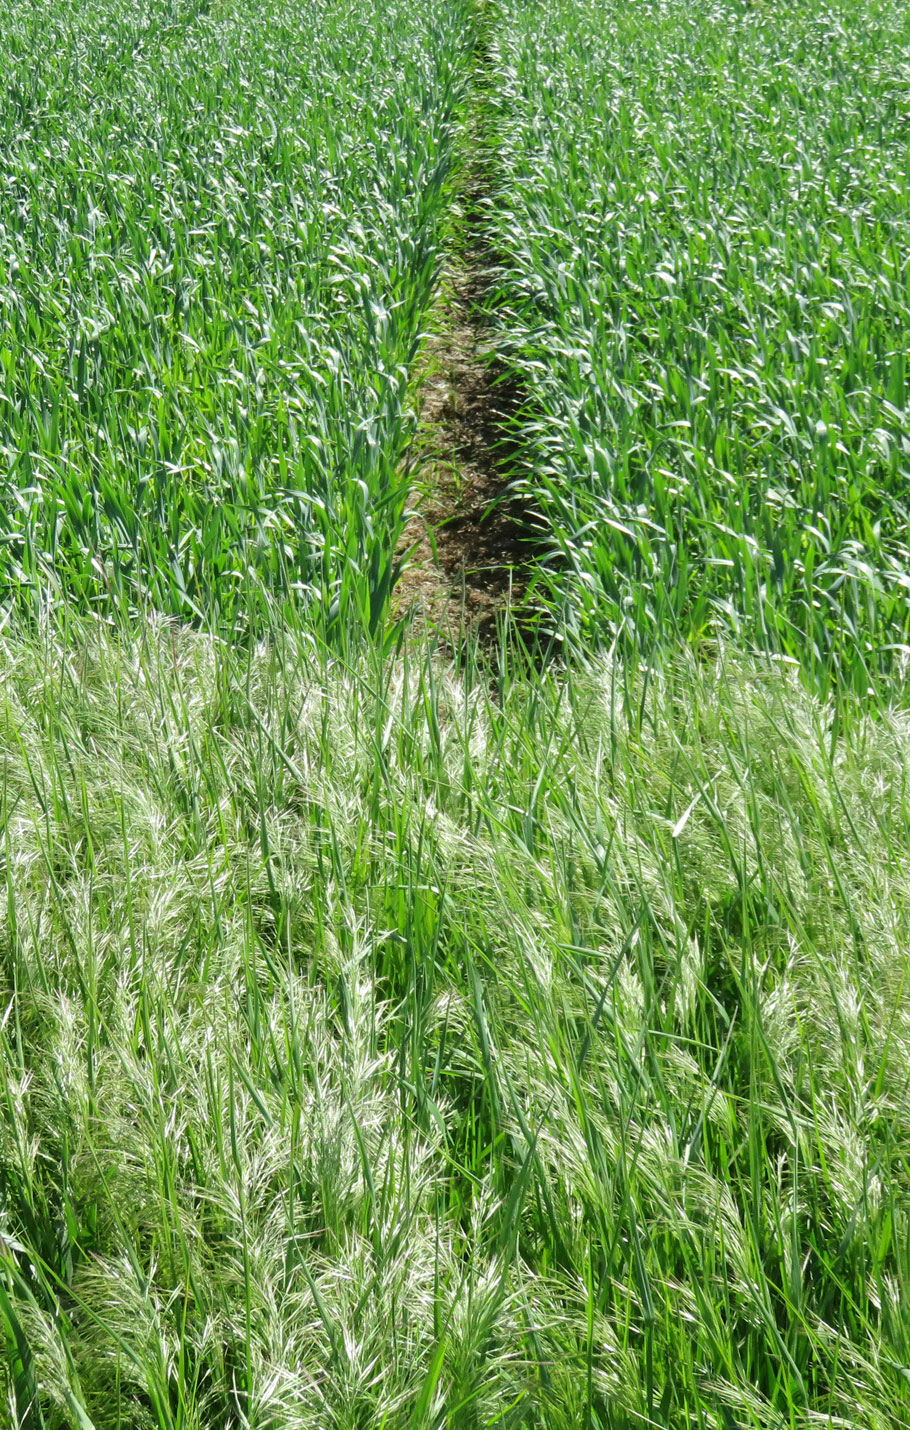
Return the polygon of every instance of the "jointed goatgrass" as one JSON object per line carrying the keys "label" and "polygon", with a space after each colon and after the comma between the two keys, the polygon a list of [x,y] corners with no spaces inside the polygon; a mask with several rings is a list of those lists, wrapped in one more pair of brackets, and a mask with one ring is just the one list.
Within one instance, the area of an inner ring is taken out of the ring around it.
{"label": "jointed goatgrass", "polygon": [[188,1427],[829,1426],[891,1430],[910,1415],[908,980],[910,917],[910,729],[903,706],[870,717],[808,697],[789,668],[728,658],[701,669],[685,656],[627,689],[620,664],[560,675],[469,662],[459,675],[426,650],[344,666],[287,623],[254,651],[161,623],[128,639],[76,622],[3,641],[2,789],[5,833],[0,1153],[4,1423],[23,1426]]}

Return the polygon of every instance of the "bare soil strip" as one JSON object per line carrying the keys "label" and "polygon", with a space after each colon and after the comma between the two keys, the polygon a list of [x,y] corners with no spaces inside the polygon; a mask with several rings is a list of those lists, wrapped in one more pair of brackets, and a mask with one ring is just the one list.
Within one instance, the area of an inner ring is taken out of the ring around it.
{"label": "bare soil strip", "polygon": [[508,491],[520,454],[515,436],[521,395],[495,356],[497,336],[488,298],[498,257],[490,236],[489,205],[493,187],[486,110],[492,80],[485,0],[472,0],[476,32],[475,66],[462,151],[459,234],[440,284],[437,331],[427,339],[421,376],[418,426],[410,456],[413,518],[406,524],[398,552],[408,560],[395,594],[398,613],[413,612],[455,645],[471,635],[484,639],[495,635],[500,618],[507,610],[519,616],[518,627],[527,627],[532,575],[533,522],[526,507]]}
{"label": "bare soil strip", "polygon": [[484,303],[493,258],[483,237],[482,210],[476,191],[468,191],[468,239],[444,275],[441,287],[443,324],[427,341],[418,428],[411,457],[415,468],[414,515],[404,530],[400,551],[412,550],[396,592],[399,613],[411,611],[454,640],[474,632],[482,638],[495,634],[498,614],[521,605],[529,586],[528,554],[529,522],[520,504],[506,494],[515,450],[509,424],[519,406],[518,395],[492,357],[493,334]]}

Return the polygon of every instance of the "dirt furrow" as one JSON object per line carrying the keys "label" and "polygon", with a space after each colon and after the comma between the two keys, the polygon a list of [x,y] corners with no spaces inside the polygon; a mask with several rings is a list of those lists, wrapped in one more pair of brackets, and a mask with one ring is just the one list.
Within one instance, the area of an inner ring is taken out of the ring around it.
{"label": "dirt furrow", "polygon": [[403,533],[398,555],[408,553],[406,568],[397,588],[397,611],[411,611],[450,637],[494,635],[500,615],[524,607],[531,585],[529,543],[533,529],[527,512],[508,490],[517,468],[516,421],[521,397],[495,357],[496,329],[489,299],[496,259],[489,232],[489,204],[493,186],[489,161],[489,135],[485,133],[485,95],[490,83],[484,7],[478,6],[477,68],[464,139],[464,161],[457,206],[460,211],[452,255],[441,280],[436,329],[428,338],[424,351],[418,426],[410,457],[413,480],[412,516]]}

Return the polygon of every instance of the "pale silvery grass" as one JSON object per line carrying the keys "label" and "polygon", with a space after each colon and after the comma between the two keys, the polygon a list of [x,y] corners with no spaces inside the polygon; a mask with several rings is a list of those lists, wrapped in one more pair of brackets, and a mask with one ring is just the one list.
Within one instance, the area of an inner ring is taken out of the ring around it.
{"label": "pale silvery grass", "polygon": [[902,707],[862,716],[809,698],[790,669],[723,658],[701,669],[687,658],[634,682],[613,666],[548,674],[468,663],[460,676],[425,648],[351,667],[323,653],[304,632],[277,624],[269,642],[248,651],[162,623],[125,636],[82,625],[3,637],[2,745],[5,891],[0,1121],[4,1421],[19,1426],[304,1427],[407,1426],[895,1426],[910,1410],[906,1305],[910,1015],[905,989],[910,908],[909,722]]}

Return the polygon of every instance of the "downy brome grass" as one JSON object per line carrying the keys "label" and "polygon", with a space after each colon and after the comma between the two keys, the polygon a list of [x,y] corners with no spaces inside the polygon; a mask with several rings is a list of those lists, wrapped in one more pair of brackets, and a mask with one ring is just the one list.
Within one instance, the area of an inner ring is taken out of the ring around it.
{"label": "downy brome grass", "polygon": [[871,718],[809,698],[789,668],[728,657],[702,668],[684,658],[630,686],[609,661],[584,674],[536,676],[503,660],[491,683],[470,661],[460,675],[431,654],[345,666],[287,625],[255,651],[159,623],[128,641],[89,627],[3,638],[1,741],[6,909],[0,956],[6,997],[0,1031],[0,1315],[10,1352],[1,1379],[5,1424],[33,1427],[488,1427],[842,1427],[892,1430],[910,1417],[910,1024],[906,994],[910,929],[910,726],[903,706]]}

